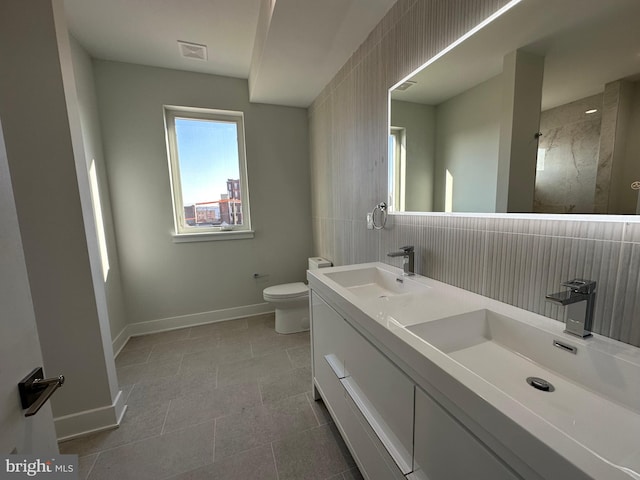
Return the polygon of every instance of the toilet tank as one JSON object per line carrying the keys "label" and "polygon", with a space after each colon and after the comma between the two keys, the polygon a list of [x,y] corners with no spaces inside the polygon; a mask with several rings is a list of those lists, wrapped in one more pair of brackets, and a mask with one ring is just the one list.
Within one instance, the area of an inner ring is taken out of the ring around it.
{"label": "toilet tank", "polygon": [[333,266],[331,262],[323,258],[319,257],[312,257],[308,259],[308,268],[309,270],[313,270],[321,268],[329,267]]}

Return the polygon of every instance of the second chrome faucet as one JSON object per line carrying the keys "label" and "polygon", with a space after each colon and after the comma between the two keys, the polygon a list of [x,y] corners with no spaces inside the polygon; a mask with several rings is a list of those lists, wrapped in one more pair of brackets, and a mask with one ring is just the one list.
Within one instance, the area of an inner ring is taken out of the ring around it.
{"label": "second chrome faucet", "polygon": [[569,288],[569,290],[545,295],[546,300],[556,303],[563,306],[568,306],[568,310],[565,325],[565,332],[584,338],[591,335],[595,302],[595,296],[596,282],[589,280],[576,279],[562,283],[562,286]]}
{"label": "second chrome faucet", "polygon": [[393,252],[388,253],[387,256],[392,257],[403,257],[403,275],[415,275],[415,270],[414,261],[415,255],[414,246],[402,246],[399,251]]}

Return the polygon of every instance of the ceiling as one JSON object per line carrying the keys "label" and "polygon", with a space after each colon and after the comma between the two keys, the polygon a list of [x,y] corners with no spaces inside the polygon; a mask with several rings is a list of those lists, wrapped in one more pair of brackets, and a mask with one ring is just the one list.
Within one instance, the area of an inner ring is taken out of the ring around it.
{"label": "ceiling", "polygon": [[524,0],[411,78],[417,83],[404,92],[393,92],[393,99],[436,105],[500,73],[505,55],[518,49],[529,51],[545,57],[542,108],[544,110],[601,92],[606,83],[638,74],[640,69],[640,3],[636,0]]}
{"label": "ceiling", "polygon": [[[251,102],[305,107],[310,104],[364,40],[393,4],[394,0],[63,0],[70,32],[94,58],[249,79],[249,94]],[[208,57],[206,61],[181,57],[177,40],[207,45]]]}

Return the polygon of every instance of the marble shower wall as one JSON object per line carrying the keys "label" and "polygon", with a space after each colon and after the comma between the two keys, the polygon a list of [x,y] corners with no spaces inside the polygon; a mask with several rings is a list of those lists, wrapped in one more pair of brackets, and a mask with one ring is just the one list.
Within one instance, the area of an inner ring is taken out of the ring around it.
{"label": "marble shower wall", "polygon": [[[539,155],[535,186],[534,213],[594,213],[596,182],[602,113],[602,94],[598,94],[547,110],[542,112],[540,119],[540,132],[543,134],[539,141]],[[540,161],[540,150],[544,151],[544,161]],[[592,109],[597,109],[596,113],[586,114],[585,112]]]}
{"label": "marble shower wall", "polygon": [[467,31],[506,4],[506,0],[399,0],[309,108],[310,128],[314,253],[330,259],[337,265],[375,261],[399,265],[400,260],[388,258],[386,253],[406,244],[416,245],[416,270],[420,274],[557,319],[562,319],[563,310],[544,301],[544,294],[561,290],[559,282],[576,277],[591,278],[599,283],[594,331],[640,347],[640,224],[609,221],[596,222],[552,220],[537,218],[508,218],[456,215],[390,215],[385,230],[366,230],[366,214],[378,203],[387,199],[387,90]]}

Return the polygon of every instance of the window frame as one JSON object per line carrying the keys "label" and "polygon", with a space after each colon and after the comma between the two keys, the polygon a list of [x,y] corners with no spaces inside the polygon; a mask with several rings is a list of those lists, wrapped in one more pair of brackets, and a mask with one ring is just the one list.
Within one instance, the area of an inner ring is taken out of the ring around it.
{"label": "window frame", "polygon": [[406,127],[401,127],[391,126],[389,132],[389,138],[394,137],[394,150],[391,157],[388,162],[390,170],[388,182],[390,195],[388,201],[390,211],[401,212],[405,212],[406,192]]}
{"label": "window frame", "polygon": [[[175,242],[249,238],[253,238],[254,233],[251,227],[244,124],[244,113],[240,111],[235,111],[168,105],[163,105],[170,185],[172,200],[174,227],[173,237]],[[241,209],[242,219],[242,225],[216,226],[203,227],[186,225],[184,219],[184,206],[182,192],[182,186],[175,123],[176,118],[235,123],[237,135]]]}

